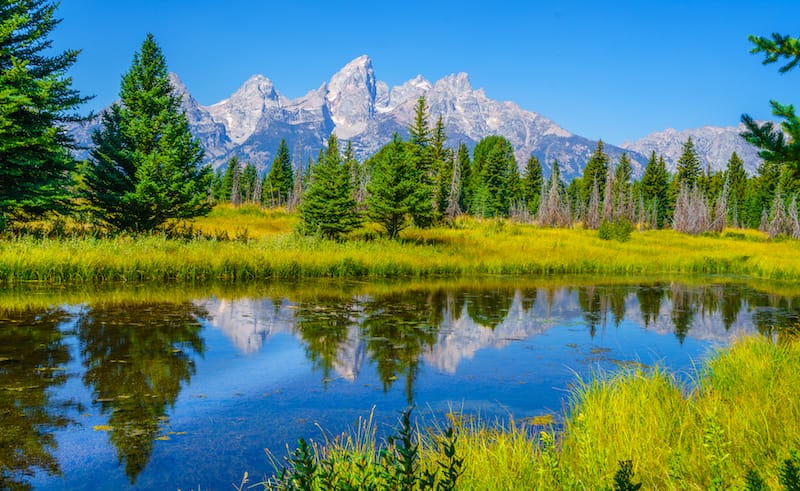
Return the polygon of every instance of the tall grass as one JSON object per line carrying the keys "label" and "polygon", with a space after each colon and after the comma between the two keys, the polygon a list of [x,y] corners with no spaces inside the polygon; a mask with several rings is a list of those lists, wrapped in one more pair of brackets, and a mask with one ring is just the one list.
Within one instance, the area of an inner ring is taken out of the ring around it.
{"label": "tall grass", "polygon": [[211,215],[191,225],[190,233],[176,236],[167,234],[97,238],[78,233],[54,239],[25,234],[0,240],[0,282],[42,281],[57,282],[135,281],[227,282],[279,278],[328,277],[380,277],[493,274],[579,274],[612,275],[714,274],[745,275],[757,278],[792,280],[800,279],[800,241],[769,241],[756,232],[693,237],[670,231],[648,231],[633,234],[628,242],[602,241],[594,231],[543,228],[501,220],[459,219],[453,227],[406,231],[399,241],[391,241],[363,228],[346,241],[336,242],[298,235],[291,231],[298,217],[282,211],[265,211],[255,208],[217,207]]}
{"label": "tall grass", "polygon": [[[632,368],[609,374],[598,373],[573,387],[569,407],[558,425],[507,422],[491,424],[461,415],[449,415],[454,428],[455,454],[463,461],[457,489],[503,489],[578,490],[633,489],[641,482],[641,489],[689,489],[696,490],[792,489],[786,476],[794,474],[800,462],[793,450],[800,448],[800,398],[796,395],[800,382],[800,343],[792,338],[779,343],[764,337],[751,337],[713,354],[697,371],[694,380],[688,386],[663,369]],[[368,425],[357,432],[355,438],[343,436],[317,448],[318,455],[351,465],[348,472],[375,475],[379,452],[385,447]],[[431,469],[442,455],[437,443],[443,438],[441,429],[418,430],[420,468]],[[769,488],[751,487],[759,479]]]}

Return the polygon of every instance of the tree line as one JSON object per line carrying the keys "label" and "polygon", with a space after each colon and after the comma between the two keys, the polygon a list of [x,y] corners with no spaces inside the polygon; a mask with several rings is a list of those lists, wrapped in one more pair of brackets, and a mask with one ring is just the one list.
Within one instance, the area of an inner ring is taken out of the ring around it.
{"label": "tree line", "polygon": [[[774,236],[782,234],[800,238],[796,195],[800,187],[800,123],[792,107],[773,102],[774,113],[785,120],[778,128],[772,123],[759,124],[743,115],[747,131],[742,137],[760,148],[763,161],[754,176],[748,176],[738,155],[732,153],[724,171],[703,168],[691,138],[685,142],[674,175],[668,171],[663,157],[652,153],[639,180],[634,180],[631,159],[625,154],[613,163],[599,141],[581,176],[568,183],[561,179],[558,161],[549,162],[549,175],[545,177],[543,163],[533,155],[519,167],[511,143],[499,134],[485,137],[471,150],[462,142],[449,147],[442,116],[433,125],[424,95],[418,99],[406,139],[397,135],[363,163],[356,160],[351,142],[342,145],[333,134],[316,159],[303,166],[294,166],[287,144],[282,140],[267,174],[260,174],[256,165],[233,156],[224,168],[216,171],[203,164],[204,152],[180,109],[181,98],[170,85],[165,57],[153,36],[149,33],[121,81],[119,101],[101,114],[101,127],[93,133],[89,160],[77,163],[72,155],[76,145],[66,132],[64,123],[84,120],[73,112],[88,99],[73,89],[66,71],[77,60],[78,50],[51,55],[49,35],[60,21],[53,17],[57,4],[41,0],[11,0],[0,11],[0,230],[9,223],[76,211],[107,229],[138,232],[152,230],[170,221],[189,219],[208,213],[216,202],[250,203],[299,209],[303,231],[336,239],[368,219],[378,224],[393,239],[406,227],[452,223],[456,216],[505,217],[549,227],[570,227],[578,223],[595,230],[604,223],[625,222],[648,228],[670,228],[689,233],[719,231],[728,226],[759,228]],[[791,59],[780,71],[792,70],[800,57],[797,40],[775,34],[772,39],[751,37],[755,53],[766,53],[765,64],[787,57]]]}

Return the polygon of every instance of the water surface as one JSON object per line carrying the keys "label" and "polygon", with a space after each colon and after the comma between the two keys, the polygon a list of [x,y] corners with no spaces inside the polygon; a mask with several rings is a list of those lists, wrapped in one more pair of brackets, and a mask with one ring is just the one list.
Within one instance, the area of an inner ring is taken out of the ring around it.
{"label": "water surface", "polygon": [[630,363],[666,365],[678,373],[688,373],[714,347],[726,345],[738,336],[759,332],[773,337],[798,320],[795,292],[780,287],[714,279],[616,284],[594,280],[479,279],[406,283],[325,282],[279,283],[232,288],[109,287],[87,291],[26,288],[0,294],[0,487],[27,486],[44,489],[230,489],[245,471],[259,477],[271,472],[264,449],[280,455],[301,436],[319,440],[347,429],[372,411],[381,431],[390,431],[401,409],[413,404],[424,417],[438,417],[454,408],[489,420],[563,414],[570,384],[597,369],[611,369]]}

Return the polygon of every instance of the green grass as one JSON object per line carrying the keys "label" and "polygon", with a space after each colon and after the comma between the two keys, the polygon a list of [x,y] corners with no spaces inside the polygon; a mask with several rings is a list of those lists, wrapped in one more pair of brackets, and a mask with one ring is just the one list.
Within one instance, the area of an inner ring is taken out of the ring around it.
{"label": "green grass", "polygon": [[575,229],[545,229],[503,220],[459,219],[454,226],[425,230],[409,229],[395,242],[382,237],[369,225],[353,233],[349,240],[337,242],[301,236],[293,232],[298,216],[281,210],[263,210],[252,207],[217,207],[210,215],[182,229],[183,233],[96,238],[82,234],[65,234],[56,239],[42,238],[42,234],[20,234],[0,241],[0,283],[32,281],[63,282],[133,281],[234,282],[273,278],[455,276],[482,274],[539,274],[632,275],[699,274],[744,275],[759,279],[800,280],[800,241],[769,241],[760,233],[751,231],[695,237],[668,231],[634,232],[627,243],[601,240],[594,231]]}
{"label": "green grass", "polygon": [[[477,490],[491,489],[590,490],[612,489],[624,461],[632,461],[630,483],[642,483],[642,489],[745,490],[747,472],[756,471],[772,490],[783,489],[781,479],[782,465],[800,445],[800,398],[796,397],[800,381],[800,343],[790,337],[778,342],[762,337],[751,337],[715,353],[697,371],[693,384],[682,384],[666,370],[634,368],[608,374],[599,373],[572,388],[570,406],[564,415],[556,416],[564,424],[555,428],[545,420],[492,424],[454,413],[447,416],[455,430],[456,456],[464,461],[456,489]],[[365,420],[352,432],[313,447],[317,463],[325,461],[353,483],[363,477],[380,475],[380,453],[387,450],[396,458],[393,447],[378,439],[370,418]],[[420,470],[436,468],[442,457],[443,429],[416,429]]]}

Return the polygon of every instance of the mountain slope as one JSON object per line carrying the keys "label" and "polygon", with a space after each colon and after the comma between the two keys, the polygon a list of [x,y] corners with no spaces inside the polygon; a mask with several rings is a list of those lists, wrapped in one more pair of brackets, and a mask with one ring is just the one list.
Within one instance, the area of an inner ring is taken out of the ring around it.
{"label": "mountain slope", "polygon": [[746,129],[741,124],[737,126],[723,127],[706,126],[699,128],[678,131],[672,128],[650,134],[635,142],[625,142],[620,147],[648,156],[653,151],[664,156],[668,169],[674,172],[677,161],[681,156],[684,143],[691,137],[704,168],[708,163],[713,170],[724,170],[731,155],[735,151],[744,162],[745,168],[750,174],[754,174],[761,161],[757,149],[745,141],[739,134]]}
{"label": "mountain slope", "polygon": [[[430,109],[432,127],[441,114],[450,146],[463,142],[472,147],[485,136],[497,134],[507,137],[514,147],[518,163],[522,168],[530,155],[537,155],[548,174],[553,161],[558,159],[564,179],[580,176],[587,160],[596,147],[595,141],[573,134],[542,115],[521,108],[512,102],[501,102],[489,98],[482,89],[474,89],[466,73],[453,74],[432,83],[420,76],[392,88],[376,78],[371,60],[366,56],[360,56],[349,63],[319,87],[296,99],[289,99],[282,95],[267,77],[254,75],[228,98],[209,106],[199,104],[176,75],[170,74],[171,81],[183,98],[182,107],[186,112],[193,134],[200,139],[206,151],[206,160],[216,167],[223,165],[233,155],[254,163],[260,169],[267,170],[282,138],[287,141],[295,165],[304,165],[309,158],[315,158],[333,131],[340,139],[351,141],[358,159],[366,159],[389,141],[395,132],[407,137],[417,99],[424,94]],[[623,152],[630,153],[635,176],[639,176],[651,150],[663,153],[673,168],[686,137],[692,136],[702,159],[711,163],[713,168],[723,168],[734,148],[745,161],[747,169],[752,172],[759,163],[755,151],[738,137],[738,129],[706,127],[682,132],[668,130],[651,134],[641,140],[618,147],[606,143],[605,150],[615,162]],[[100,122],[96,119],[86,125],[70,127],[79,143],[89,146],[91,132]]]}

